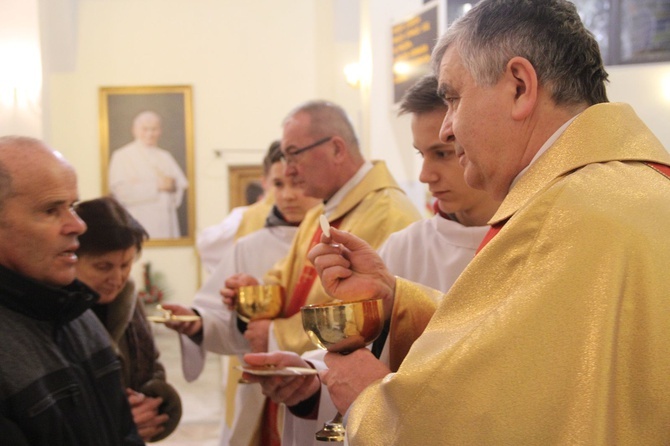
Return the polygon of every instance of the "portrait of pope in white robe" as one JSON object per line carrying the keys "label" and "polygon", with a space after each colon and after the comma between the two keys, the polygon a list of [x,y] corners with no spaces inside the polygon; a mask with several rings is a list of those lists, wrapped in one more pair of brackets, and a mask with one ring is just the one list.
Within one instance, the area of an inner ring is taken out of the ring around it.
{"label": "portrait of pope in white robe", "polygon": [[184,235],[180,227],[177,212],[184,198],[184,192],[188,187],[188,181],[182,169],[169,151],[157,146],[161,133],[161,117],[153,111],[143,111],[134,118],[132,127],[133,141],[114,151],[111,156],[109,171],[109,188],[112,194],[144,227],[152,239],[171,238],[178,238]]}

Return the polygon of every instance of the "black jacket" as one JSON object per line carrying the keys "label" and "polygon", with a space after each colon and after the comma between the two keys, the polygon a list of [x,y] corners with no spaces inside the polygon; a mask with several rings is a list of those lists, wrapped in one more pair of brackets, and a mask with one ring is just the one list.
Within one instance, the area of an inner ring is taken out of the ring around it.
{"label": "black jacket", "polygon": [[159,441],[169,436],[178,426],[182,413],[181,399],[175,388],[168,384],[164,367],[159,360],[159,352],[155,344],[151,327],[148,322],[142,304],[137,298],[132,280],[129,280],[125,286],[111,303],[99,305],[94,305],[92,309],[108,332],[114,349],[122,365],[124,387],[128,387],[150,397],[161,397],[163,401],[158,412],[169,416],[169,420],[163,424],[164,430],[151,438],[149,442]]}
{"label": "black jacket", "polygon": [[144,445],[136,431],[126,396],[122,387],[120,363],[111,347],[107,333],[90,309],[97,299],[97,294],[78,281],[64,288],[51,287],[16,274],[0,265],[0,337],[2,344],[0,351],[0,423],[2,444],[90,446]]}

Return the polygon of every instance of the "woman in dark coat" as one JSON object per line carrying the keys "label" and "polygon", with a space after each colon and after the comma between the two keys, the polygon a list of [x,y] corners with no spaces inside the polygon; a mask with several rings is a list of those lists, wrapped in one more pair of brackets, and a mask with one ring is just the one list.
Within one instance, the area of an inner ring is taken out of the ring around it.
{"label": "woman in dark coat", "polygon": [[156,347],[150,327],[129,276],[132,264],[139,256],[143,243],[148,237],[147,231],[112,197],[105,197],[78,203],[76,211],[89,229],[79,237],[80,246],[78,250],[77,278],[99,294],[100,298],[93,310],[106,328],[122,364],[124,381],[138,432],[145,441],[157,441],[166,437],[174,431],[181,417],[181,400],[175,389],[167,383],[164,368],[158,360],[159,353]]}

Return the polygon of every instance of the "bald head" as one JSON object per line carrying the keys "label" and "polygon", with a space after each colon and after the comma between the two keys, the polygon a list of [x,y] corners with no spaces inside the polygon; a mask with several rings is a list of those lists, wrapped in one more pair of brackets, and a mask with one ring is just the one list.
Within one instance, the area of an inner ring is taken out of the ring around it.
{"label": "bald head", "polygon": [[26,137],[2,137],[0,141],[0,265],[20,275],[54,286],[63,286],[72,282],[76,274],[76,251],[78,247],[77,237],[87,228],[74,211],[74,205],[78,200],[76,175],[74,169],[61,155],[38,140]]}
{"label": "bald head", "polygon": [[72,169],[70,165],[60,153],[52,149],[38,139],[22,136],[5,136],[0,138],[0,212],[6,199],[16,194],[19,189],[17,182],[28,181],[32,178],[37,178],[43,173],[45,168],[58,165]]}

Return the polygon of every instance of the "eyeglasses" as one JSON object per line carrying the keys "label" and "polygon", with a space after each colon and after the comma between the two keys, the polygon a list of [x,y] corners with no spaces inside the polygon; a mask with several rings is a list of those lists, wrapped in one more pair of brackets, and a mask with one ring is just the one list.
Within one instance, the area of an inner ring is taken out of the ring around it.
{"label": "eyeglasses", "polygon": [[281,154],[281,159],[287,164],[294,164],[296,161],[296,156],[302,153],[317,147],[329,141],[334,137],[330,136],[319,140],[312,144],[292,151]]}

